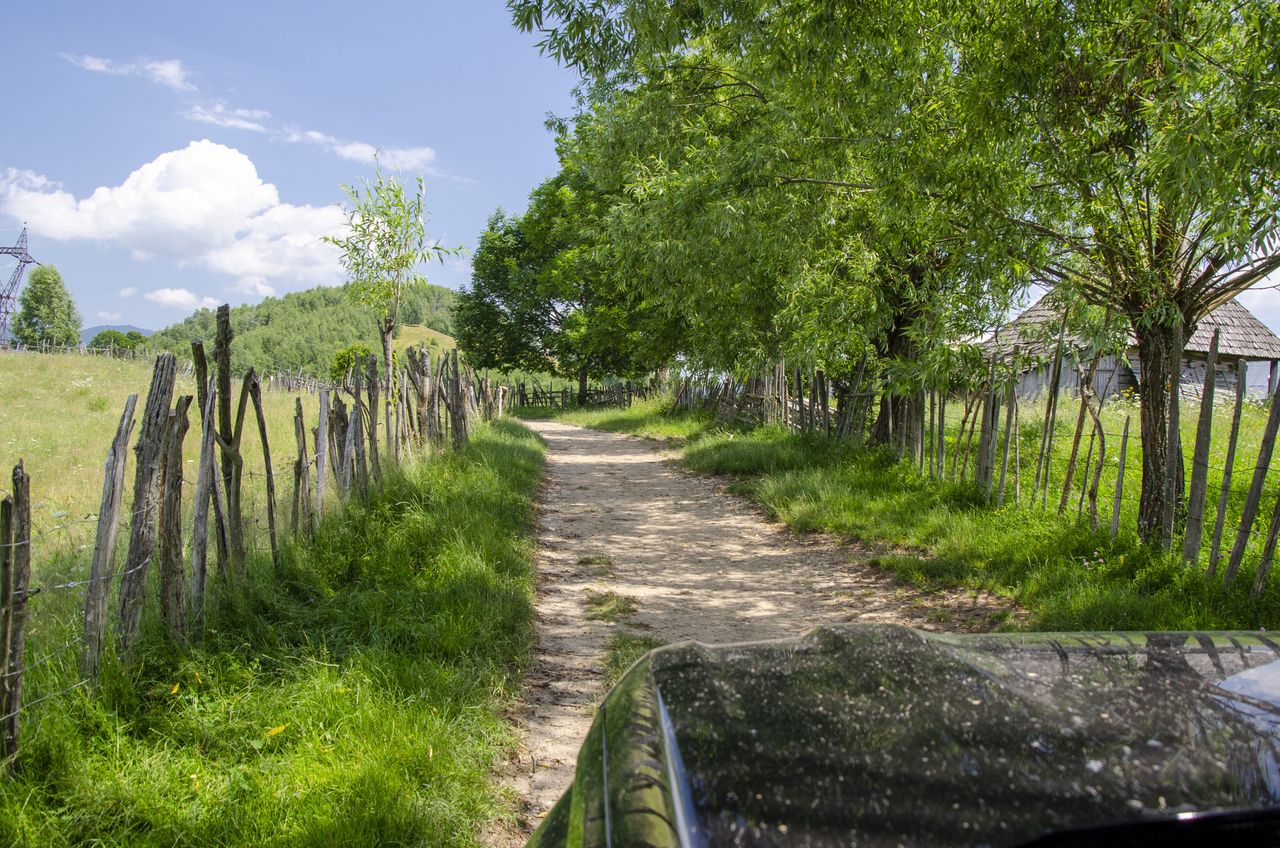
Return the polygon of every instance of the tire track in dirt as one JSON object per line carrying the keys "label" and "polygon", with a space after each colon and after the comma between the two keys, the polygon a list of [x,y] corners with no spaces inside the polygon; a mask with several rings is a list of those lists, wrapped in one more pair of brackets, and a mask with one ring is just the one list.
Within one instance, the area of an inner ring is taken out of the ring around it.
{"label": "tire track in dirt", "polygon": [[[609,635],[622,626],[663,641],[737,642],[799,635],[817,624],[852,621],[897,623],[924,629],[985,630],[1011,609],[1006,600],[965,591],[930,592],[903,586],[889,573],[865,563],[885,549],[837,544],[819,534],[799,537],[777,522],[767,521],[751,503],[724,490],[723,482],[682,471],[655,443],[551,421],[525,422],[548,443],[547,464],[539,505],[536,618],[537,639],[518,721],[525,742],[507,777],[521,801],[521,832],[492,837],[494,844],[519,845],[569,785],[579,747],[604,689],[603,655]],[[622,623],[588,619],[588,593],[613,592],[634,600],[636,611]]]}

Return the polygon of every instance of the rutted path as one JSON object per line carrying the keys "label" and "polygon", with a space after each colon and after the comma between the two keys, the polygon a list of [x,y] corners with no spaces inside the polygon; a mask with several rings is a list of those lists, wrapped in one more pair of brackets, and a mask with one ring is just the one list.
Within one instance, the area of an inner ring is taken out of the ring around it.
{"label": "rutted path", "polygon": [[[864,564],[881,550],[860,546],[839,546],[823,536],[799,538],[782,525],[768,521],[747,501],[724,491],[722,483],[681,471],[651,442],[550,421],[527,422],[548,442],[547,466],[539,513],[538,594],[536,602],[537,646],[526,685],[522,724],[525,746],[512,770],[511,782],[522,801],[522,819],[531,831],[570,783],[576,755],[604,688],[602,660],[609,635],[620,627],[664,641],[732,642],[798,635],[816,624],[847,621],[894,622],[927,629],[982,630],[1009,605],[994,598],[965,592],[932,593],[902,586],[889,573]],[[633,600],[636,611],[621,622],[589,619],[589,598],[607,590]],[[513,845],[524,835],[509,835]]]}

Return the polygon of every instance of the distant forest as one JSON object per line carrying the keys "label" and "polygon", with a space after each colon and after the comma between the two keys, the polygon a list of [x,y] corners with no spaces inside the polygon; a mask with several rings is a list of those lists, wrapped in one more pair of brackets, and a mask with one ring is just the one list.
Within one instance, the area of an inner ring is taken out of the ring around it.
{"label": "distant forest", "polygon": [[[301,371],[314,376],[326,376],[338,350],[360,342],[375,351],[380,349],[374,309],[353,303],[342,288],[321,287],[265,300],[256,305],[237,306],[230,311],[234,335],[232,369],[236,374],[253,367],[260,373]],[[419,324],[452,336],[451,307],[456,293],[443,287],[430,285],[408,291],[400,315],[400,325]],[[147,342],[149,349],[170,351],[189,358],[191,340],[204,339],[210,356],[215,332],[215,311],[203,308],[185,320],[155,333]]]}

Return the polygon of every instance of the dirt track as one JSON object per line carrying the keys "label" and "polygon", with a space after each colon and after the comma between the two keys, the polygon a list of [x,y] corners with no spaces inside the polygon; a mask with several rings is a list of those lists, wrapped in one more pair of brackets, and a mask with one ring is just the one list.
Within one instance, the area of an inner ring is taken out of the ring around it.
{"label": "dirt track", "polygon": [[[725,491],[721,482],[683,472],[652,442],[545,421],[528,423],[548,442],[547,466],[539,513],[537,641],[520,720],[525,748],[511,768],[510,782],[522,800],[522,823],[531,831],[570,783],[577,751],[603,691],[602,659],[609,634],[620,627],[667,642],[694,639],[705,642],[732,642],[798,635],[816,624],[847,621],[892,622],[926,629],[985,630],[1008,605],[994,598],[963,592],[934,593],[903,587],[889,573],[864,564],[881,549],[837,545],[825,537],[797,537],[782,525],[766,520],[756,507]],[[589,620],[590,595],[608,591],[633,600],[636,612],[617,621]],[[520,844],[528,831],[493,839],[500,844]]]}

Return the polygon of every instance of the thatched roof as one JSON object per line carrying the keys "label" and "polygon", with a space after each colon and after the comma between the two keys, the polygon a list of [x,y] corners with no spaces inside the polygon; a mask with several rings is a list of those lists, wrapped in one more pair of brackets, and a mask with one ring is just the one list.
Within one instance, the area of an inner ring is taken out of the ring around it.
{"label": "thatched roof", "polygon": [[[1225,357],[1258,360],[1280,360],[1280,338],[1238,301],[1233,299],[1202,319],[1184,348],[1187,353],[1207,354],[1214,330],[1219,329],[1219,354]],[[1061,320],[1061,311],[1043,296],[1020,314],[996,336],[991,336],[981,344],[989,352],[998,350],[1007,351],[1017,344],[1025,352],[1034,355],[1052,354]],[[1078,348],[1084,345],[1083,340],[1068,333],[1066,345]],[[1136,340],[1130,332],[1129,347],[1136,348]]]}

